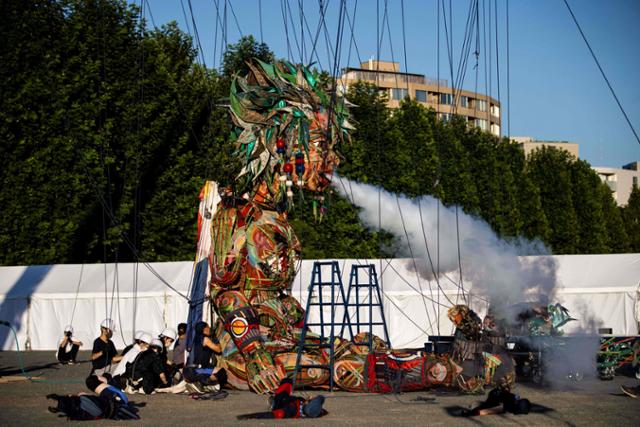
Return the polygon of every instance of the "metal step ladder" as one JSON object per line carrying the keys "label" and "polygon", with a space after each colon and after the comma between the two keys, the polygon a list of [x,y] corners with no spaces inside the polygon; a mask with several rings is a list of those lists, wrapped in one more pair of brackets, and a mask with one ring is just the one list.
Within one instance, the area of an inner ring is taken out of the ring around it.
{"label": "metal step ladder", "polygon": [[[382,326],[384,333],[384,339],[388,347],[391,348],[381,295],[378,283],[377,273],[374,264],[369,264],[365,265],[352,265],[347,296],[346,300],[344,317],[339,337],[344,338],[345,328],[348,327],[351,341],[355,337],[354,328],[357,335],[363,330],[369,333],[369,338],[367,343],[362,343],[358,345],[367,345],[370,352],[372,349],[373,326]],[[377,306],[379,313],[378,319],[374,319],[374,310]],[[361,300],[361,289],[363,289],[365,300]],[[363,310],[368,311],[368,316],[361,315]],[[360,320],[364,316],[368,320]],[[353,314],[351,308],[356,308]],[[366,279],[362,277],[366,275]]]}
{"label": "metal step ladder", "polygon": [[[299,373],[306,368],[317,368],[330,370],[330,391],[333,391],[334,383],[334,358],[336,331],[336,326],[342,326],[342,322],[336,322],[337,309],[342,314],[345,309],[345,298],[340,269],[337,261],[316,261],[313,265],[312,276],[307,299],[304,324],[299,343],[293,379],[293,387],[295,388]],[[301,364],[302,355],[307,349],[329,348],[329,364]],[[320,343],[307,343],[306,340],[308,327],[318,327],[320,334]],[[310,310],[317,307],[319,311],[319,322],[309,322]],[[330,299],[326,300],[323,291],[328,288],[330,289]],[[324,308],[330,308],[330,318],[325,317]],[[325,271],[329,268],[331,272]]]}

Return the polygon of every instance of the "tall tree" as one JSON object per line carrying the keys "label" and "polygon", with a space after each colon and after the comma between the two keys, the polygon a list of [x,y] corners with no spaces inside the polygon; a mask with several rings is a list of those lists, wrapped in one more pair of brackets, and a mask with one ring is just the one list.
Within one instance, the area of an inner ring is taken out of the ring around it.
{"label": "tall tree", "polygon": [[551,231],[548,242],[551,246],[554,253],[562,254],[575,253],[578,243],[579,236],[578,229],[578,219],[573,206],[572,195],[571,166],[572,158],[566,151],[547,147],[542,147],[530,154],[528,164],[529,174],[539,189],[543,208],[550,225]]}
{"label": "tall tree", "polygon": [[634,186],[632,190],[627,204],[623,209],[623,218],[626,230],[629,237],[630,248],[632,252],[640,253],[640,187]]}
{"label": "tall tree", "polygon": [[606,243],[607,236],[602,208],[602,199],[599,189],[602,185],[602,183],[597,175],[587,162],[575,159],[570,162],[572,182],[572,200],[573,206],[578,222],[578,237],[575,249],[575,253],[602,253],[608,250]]}

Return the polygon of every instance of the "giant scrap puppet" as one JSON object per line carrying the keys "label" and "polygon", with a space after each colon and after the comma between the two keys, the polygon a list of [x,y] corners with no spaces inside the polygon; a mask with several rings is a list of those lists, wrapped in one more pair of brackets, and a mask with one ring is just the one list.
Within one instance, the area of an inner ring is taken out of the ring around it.
{"label": "giant scrap puppet", "polygon": [[[339,161],[335,149],[337,144],[347,141],[350,127],[346,101],[334,91],[330,94],[320,84],[317,74],[304,67],[284,62],[269,64],[256,60],[248,63],[248,76],[235,78],[231,84],[230,111],[234,126],[233,132],[242,166],[235,181],[235,189],[221,189],[221,200],[211,221],[211,246],[209,251],[211,299],[218,318],[214,334],[224,348],[220,363],[227,369],[230,385],[263,393],[275,390],[282,379],[294,372],[298,345],[304,321],[304,310],[290,292],[300,254],[300,244],[287,219],[287,212],[293,202],[293,190],[308,190],[314,194],[314,207],[323,200],[322,193],[329,185],[331,176]],[[369,342],[368,337],[356,336],[353,342],[340,339],[335,344],[335,383],[344,390],[381,392],[395,390],[421,389],[434,385],[454,386],[462,369],[446,355],[439,356],[420,352],[407,353],[386,351],[383,342],[376,337],[373,352],[357,342]],[[321,386],[329,381],[327,370],[306,368],[298,382],[308,386]],[[302,364],[326,364],[329,356],[327,349],[304,352]],[[318,340],[317,336],[307,332],[306,340]]]}

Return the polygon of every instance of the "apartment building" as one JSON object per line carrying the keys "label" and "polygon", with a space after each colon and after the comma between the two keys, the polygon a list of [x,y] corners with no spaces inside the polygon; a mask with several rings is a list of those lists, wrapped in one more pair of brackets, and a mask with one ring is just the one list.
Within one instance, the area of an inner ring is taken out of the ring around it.
{"label": "apartment building", "polygon": [[346,68],[340,79],[345,89],[358,81],[362,81],[376,85],[381,90],[388,94],[388,107],[397,108],[402,100],[408,96],[422,104],[435,110],[441,120],[449,120],[454,113],[465,118],[470,124],[497,136],[501,136],[501,119],[500,102],[486,95],[464,90],[453,90],[445,79],[431,79],[422,74],[417,74],[400,71],[399,62],[369,60],[360,64],[360,68]]}
{"label": "apartment building", "polygon": [[613,198],[619,206],[625,206],[627,203],[633,187],[640,185],[640,162],[637,161],[623,166],[621,168],[593,167],[600,177],[609,187],[611,189]]}
{"label": "apartment building", "polygon": [[526,157],[527,156],[536,149],[543,147],[551,147],[567,151],[577,159],[579,158],[579,144],[566,141],[551,141],[535,140],[534,138],[527,136],[517,136],[509,138],[514,142],[518,143],[523,150]]}

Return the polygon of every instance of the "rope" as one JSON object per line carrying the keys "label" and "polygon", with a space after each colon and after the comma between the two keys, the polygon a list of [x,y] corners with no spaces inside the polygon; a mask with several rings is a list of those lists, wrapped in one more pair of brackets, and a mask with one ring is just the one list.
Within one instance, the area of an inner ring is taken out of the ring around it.
{"label": "rope", "polygon": [[80,288],[82,280],[84,267],[84,262],[81,267],[81,269],[75,296],[74,301],[70,323],[70,325],[73,325],[74,316],[78,298]]}
{"label": "rope", "polygon": [[506,5],[506,34],[507,52],[506,56],[507,66],[507,135],[509,138],[511,134],[510,129],[510,113],[511,109],[510,100],[510,47],[509,14],[509,3],[507,0]]}
{"label": "rope", "polygon": [[569,5],[567,0],[563,0],[581,36],[588,48],[596,64],[604,79],[616,102],[629,126],[635,137],[638,143],[640,144],[640,139],[627,114],[618,98],[603,69],[593,50],[586,37],[573,12]]}
{"label": "rope", "polygon": [[19,368],[21,372],[22,376],[31,382],[38,383],[61,384],[80,384],[85,382],[81,380],[47,380],[37,379],[30,376],[26,373],[24,361],[22,353],[19,346],[19,342],[17,337],[17,333],[14,327],[8,322],[4,321],[0,321],[0,326],[4,326],[8,327],[11,331],[13,335],[16,346],[16,351],[18,356],[18,360]]}

